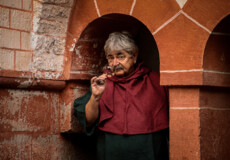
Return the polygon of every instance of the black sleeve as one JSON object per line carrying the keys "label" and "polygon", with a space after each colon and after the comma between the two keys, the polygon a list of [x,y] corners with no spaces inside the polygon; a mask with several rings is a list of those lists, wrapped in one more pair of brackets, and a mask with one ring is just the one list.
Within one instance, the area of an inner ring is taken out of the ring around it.
{"label": "black sleeve", "polygon": [[91,127],[87,127],[86,122],[85,107],[88,102],[90,98],[92,93],[91,88],[90,88],[87,93],[83,96],[76,99],[75,98],[74,105],[74,115],[78,120],[79,122],[82,126],[87,136],[88,134],[89,136],[93,134],[97,125],[97,123],[96,123],[92,126]]}

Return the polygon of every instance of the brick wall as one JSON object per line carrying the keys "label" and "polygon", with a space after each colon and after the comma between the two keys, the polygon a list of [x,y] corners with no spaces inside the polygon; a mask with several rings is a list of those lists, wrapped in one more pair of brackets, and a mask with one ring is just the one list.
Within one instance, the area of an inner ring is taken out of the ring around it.
{"label": "brick wall", "polygon": [[[229,107],[228,102],[230,81],[229,74],[229,28],[229,18],[223,19],[230,14],[230,4],[228,0],[201,1],[197,0],[139,1],[134,0],[122,1],[90,0],[0,0],[0,7],[0,100],[0,105],[2,109],[0,116],[0,159],[95,159],[94,148],[90,139],[80,134],[81,128],[72,115],[73,100],[86,92],[89,85],[89,80],[98,68],[97,64],[99,59],[103,63],[103,54],[99,48],[108,33],[120,26],[111,24],[108,30],[98,28],[103,27],[99,22],[104,18],[119,14],[124,28],[136,34],[137,26],[146,27],[145,34],[157,50],[152,50],[143,57],[150,60],[154,57],[153,63],[161,75],[161,84],[169,87],[170,97],[170,159],[225,159],[230,156],[228,152],[229,134]],[[95,42],[95,34],[99,34]],[[103,24],[110,24],[107,20]],[[72,133],[77,131],[77,135]]]}
{"label": "brick wall", "polygon": [[[69,0],[55,1],[16,0],[0,0],[0,64],[0,105],[1,109],[0,118],[0,159],[16,159],[20,160],[29,159],[76,159],[84,154],[84,152],[76,154],[77,147],[84,148],[83,142],[78,139],[71,138],[72,142],[70,144],[69,135],[65,136],[60,134],[65,122],[66,117],[72,116],[68,109],[68,113],[65,108],[71,108],[73,97],[68,101],[60,98],[66,92],[62,91],[67,83],[61,78],[63,71],[65,40],[68,20],[73,2]],[[76,86],[72,87],[73,92]],[[79,140],[79,144],[74,142]]]}

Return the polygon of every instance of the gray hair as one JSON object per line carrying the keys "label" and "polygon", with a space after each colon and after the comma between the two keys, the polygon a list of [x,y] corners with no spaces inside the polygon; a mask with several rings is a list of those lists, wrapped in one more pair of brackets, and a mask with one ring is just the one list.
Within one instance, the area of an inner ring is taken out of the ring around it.
{"label": "gray hair", "polygon": [[105,43],[104,48],[106,55],[108,52],[115,51],[119,51],[124,50],[129,53],[129,54],[133,56],[134,54],[138,52],[138,48],[130,33],[124,31],[122,32],[114,32],[110,34],[108,39],[107,39]]}

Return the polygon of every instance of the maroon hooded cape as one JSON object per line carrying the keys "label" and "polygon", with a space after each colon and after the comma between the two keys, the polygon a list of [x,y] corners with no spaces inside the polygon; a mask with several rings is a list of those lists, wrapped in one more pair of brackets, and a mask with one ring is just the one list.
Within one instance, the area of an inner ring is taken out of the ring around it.
{"label": "maroon hooded cape", "polygon": [[139,64],[136,69],[133,73],[126,77],[118,77],[114,76],[106,79],[106,88],[101,98],[100,103],[100,116],[99,121],[98,128],[103,131],[122,135],[123,134],[133,135],[134,134],[142,134],[155,132],[163,129],[168,128],[169,124],[168,95],[167,91],[164,87],[160,86],[160,80],[159,73],[153,72],[149,69]]}

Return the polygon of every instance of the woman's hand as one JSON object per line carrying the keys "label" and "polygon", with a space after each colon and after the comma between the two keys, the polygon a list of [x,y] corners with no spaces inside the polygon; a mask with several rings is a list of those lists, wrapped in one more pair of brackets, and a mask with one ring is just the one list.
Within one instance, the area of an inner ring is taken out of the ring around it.
{"label": "woman's hand", "polygon": [[99,101],[105,89],[106,85],[106,80],[104,80],[108,77],[107,76],[106,74],[103,74],[98,77],[96,76],[91,79],[92,97],[93,95],[96,101]]}
{"label": "woman's hand", "polygon": [[103,74],[98,77],[93,77],[91,80],[91,82],[92,94],[90,99],[86,105],[85,110],[86,118],[87,122],[87,126],[90,126],[97,120],[99,111],[99,101],[105,89],[106,85],[106,81],[107,75],[105,74]]}

